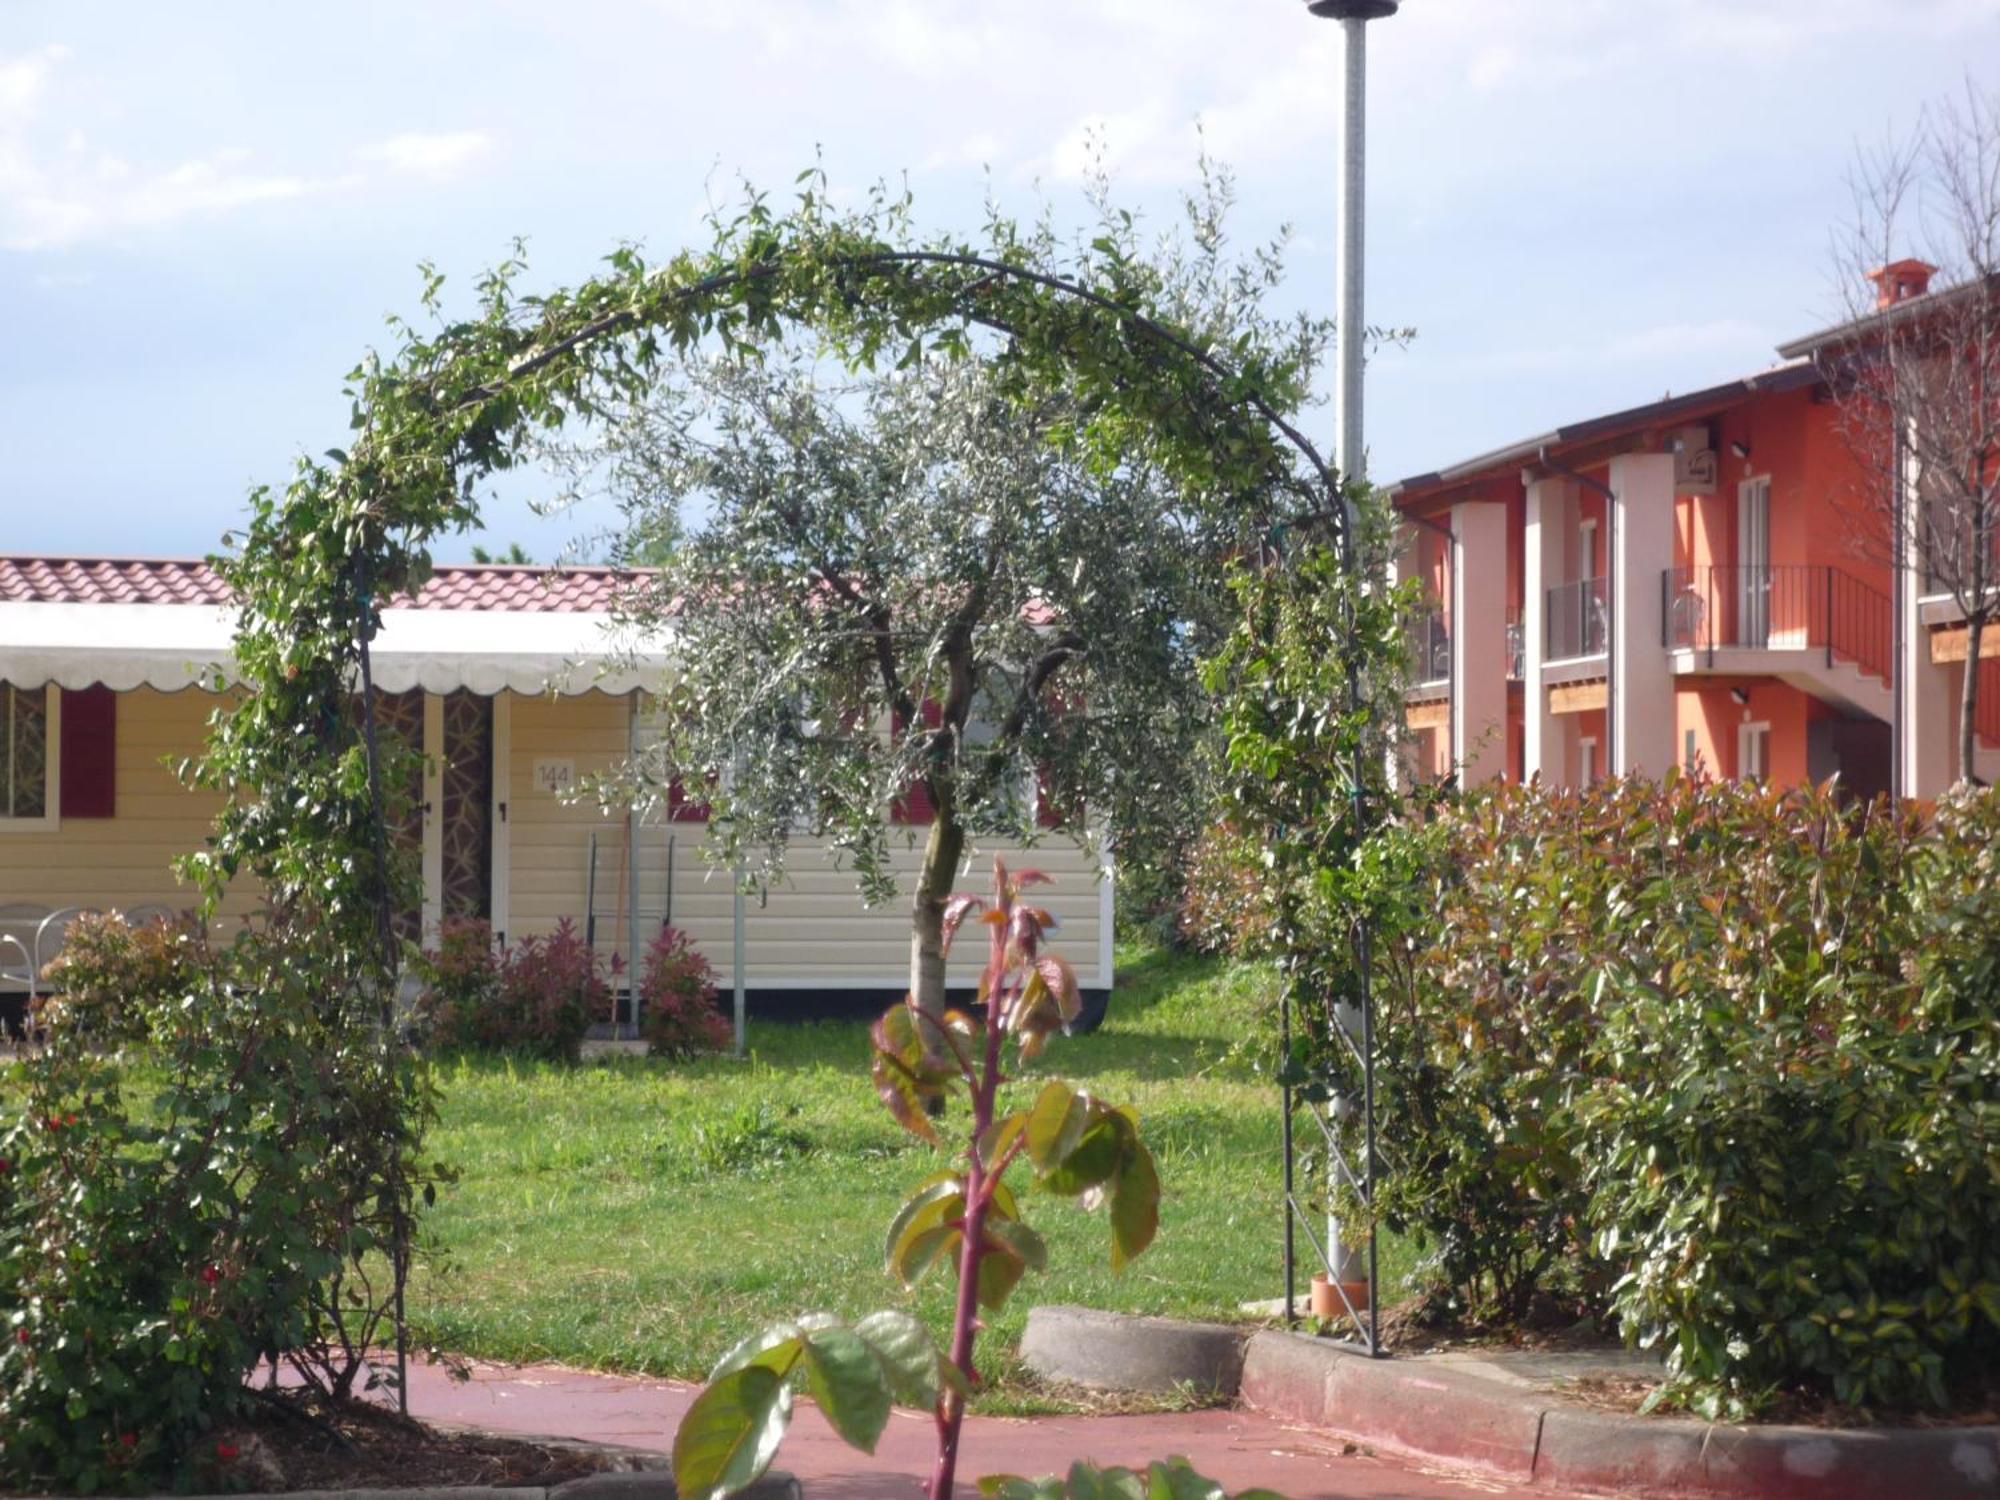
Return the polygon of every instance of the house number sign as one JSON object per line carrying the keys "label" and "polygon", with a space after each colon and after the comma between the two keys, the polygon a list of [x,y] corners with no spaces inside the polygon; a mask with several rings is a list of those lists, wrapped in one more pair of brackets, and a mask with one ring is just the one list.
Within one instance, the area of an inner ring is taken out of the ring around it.
{"label": "house number sign", "polygon": [[537,791],[550,795],[561,796],[574,791],[576,783],[575,764],[573,758],[537,759],[533,766],[533,781]]}

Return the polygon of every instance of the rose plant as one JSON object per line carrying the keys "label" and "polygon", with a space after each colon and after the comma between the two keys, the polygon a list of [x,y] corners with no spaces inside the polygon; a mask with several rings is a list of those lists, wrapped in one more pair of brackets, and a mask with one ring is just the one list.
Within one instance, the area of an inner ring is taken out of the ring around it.
{"label": "rose plant", "polygon": [[[990,948],[973,1007],[933,1017],[911,997],[886,1012],[873,1027],[873,1082],[885,1106],[904,1129],[935,1146],[948,1098],[959,1093],[969,1105],[960,1160],[919,1183],[890,1224],[885,1245],[886,1268],[907,1288],[941,1262],[957,1264],[958,1292],[948,1351],[940,1351],[923,1324],[902,1310],[878,1311],[850,1325],[818,1313],[776,1323],[746,1338],[722,1357],[676,1433],[673,1471],[686,1500],[718,1500],[751,1484],[767,1469],[788,1427],[796,1392],[810,1394],[845,1442],[872,1453],[897,1403],[934,1415],[938,1442],[929,1500],[948,1500],[954,1491],[964,1407],[976,1380],[974,1352],[982,1311],[1001,1308],[1028,1271],[1046,1266],[1046,1244],[1028,1224],[1006,1175],[1024,1159],[1044,1189],[1109,1211],[1111,1262],[1120,1269],[1147,1249],[1158,1229],[1160,1185],[1152,1154],[1141,1138],[1137,1114],[1051,1079],[1025,1108],[1001,1107],[1008,1060],[1031,1061],[1080,1010],[1079,981],[1068,962],[1043,948],[1054,917],[1021,897],[1047,878],[1036,871],[1011,872],[996,858],[991,901],[954,895],[943,921],[946,945],[968,919],[987,926]],[[1221,1488],[1175,1459],[1144,1474],[1078,1463],[1066,1477],[1032,1481],[1008,1475],[981,1480],[982,1491],[1011,1500],[1059,1496],[1221,1500]]]}

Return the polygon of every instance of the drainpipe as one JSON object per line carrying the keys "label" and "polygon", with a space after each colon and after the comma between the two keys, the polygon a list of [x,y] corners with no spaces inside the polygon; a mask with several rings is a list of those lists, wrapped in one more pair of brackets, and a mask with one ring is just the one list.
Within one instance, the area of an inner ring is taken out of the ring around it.
{"label": "drainpipe", "polygon": [[[1610,486],[1575,469],[1550,453],[1547,444],[1542,444],[1537,449],[1537,463],[1600,493],[1606,499],[1606,645],[1605,768],[1607,773],[1614,773],[1619,764],[1616,737],[1615,709],[1618,686],[1613,666],[1616,660],[1617,628],[1616,589],[1617,531],[1616,494]],[[1542,690],[1540,682],[1532,686],[1536,694]]]}

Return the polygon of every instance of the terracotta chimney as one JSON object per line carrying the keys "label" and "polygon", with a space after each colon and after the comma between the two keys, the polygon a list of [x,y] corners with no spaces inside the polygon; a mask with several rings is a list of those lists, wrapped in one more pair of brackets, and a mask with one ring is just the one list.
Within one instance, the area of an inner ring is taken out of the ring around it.
{"label": "terracotta chimney", "polygon": [[1882,309],[1926,294],[1936,267],[1917,259],[1909,258],[1892,262],[1868,273],[1868,279],[1875,284],[1877,291],[1877,308]]}

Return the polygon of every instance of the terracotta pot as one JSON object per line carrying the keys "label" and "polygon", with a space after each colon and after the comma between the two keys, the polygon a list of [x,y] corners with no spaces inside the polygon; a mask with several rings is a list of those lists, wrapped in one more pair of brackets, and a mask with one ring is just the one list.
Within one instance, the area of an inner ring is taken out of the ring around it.
{"label": "terracotta pot", "polygon": [[[1339,1292],[1324,1273],[1315,1273],[1312,1278],[1310,1305],[1312,1316],[1326,1322],[1347,1319],[1347,1304],[1365,1316],[1368,1304],[1369,1283],[1362,1281],[1340,1283]],[[1348,1304],[1342,1302],[1341,1295],[1344,1291]]]}

